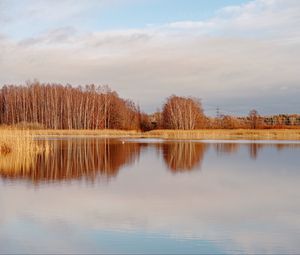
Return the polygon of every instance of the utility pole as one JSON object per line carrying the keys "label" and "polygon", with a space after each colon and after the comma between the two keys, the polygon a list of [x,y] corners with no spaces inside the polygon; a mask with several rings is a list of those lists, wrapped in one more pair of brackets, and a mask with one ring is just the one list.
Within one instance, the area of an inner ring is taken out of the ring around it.
{"label": "utility pole", "polygon": [[216,111],[216,117],[219,118],[220,118],[220,110],[219,106],[217,106]]}

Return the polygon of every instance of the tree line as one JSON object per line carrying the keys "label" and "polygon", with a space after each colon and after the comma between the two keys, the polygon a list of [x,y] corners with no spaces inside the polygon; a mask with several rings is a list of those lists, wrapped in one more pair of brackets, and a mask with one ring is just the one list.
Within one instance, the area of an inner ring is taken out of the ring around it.
{"label": "tree line", "polygon": [[44,128],[55,129],[139,129],[138,108],[132,101],[120,98],[117,93],[106,86],[87,85],[84,87],[73,87],[70,85],[64,86],[60,84],[40,84],[38,81],[33,83],[29,83],[24,86],[14,86],[16,85],[3,86],[0,91],[0,124],[15,125],[19,123],[36,123],[41,124]]}
{"label": "tree line", "polygon": [[215,117],[209,117],[205,115],[203,109],[200,99],[193,97],[182,97],[173,95],[166,99],[161,111],[152,114],[148,114],[141,112],[139,106],[130,100],[121,98],[116,92],[111,90],[108,86],[88,85],[75,87],[68,85],[41,83],[36,81],[32,82],[28,82],[24,85],[6,85],[0,88],[0,125],[34,125],[42,128],[55,129],[110,129],[139,130],[146,131],[156,129],[175,129],[186,130],[201,129],[205,128],[210,129],[234,129],[238,128],[247,129],[278,128],[287,128],[300,127],[300,115],[288,115],[260,116],[256,110],[251,110],[247,116],[238,117],[229,115],[222,115]]}

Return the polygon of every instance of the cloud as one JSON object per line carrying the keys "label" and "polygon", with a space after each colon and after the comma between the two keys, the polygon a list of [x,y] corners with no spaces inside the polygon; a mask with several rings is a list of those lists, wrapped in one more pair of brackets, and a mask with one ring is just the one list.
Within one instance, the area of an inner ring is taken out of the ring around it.
{"label": "cloud", "polygon": [[229,17],[227,24],[234,31],[238,31],[244,35],[247,33],[253,36],[253,32],[256,32],[260,37],[269,36],[282,37],[283,35],[290,36],[295,36],[295,34],[300,34],[300,31],[293,26],[300,23],[300,18],[299,13],[300,9],[300,5],[298,1],[290,0],[285,1],[279,0],[256,0],[238,7],[228,7],[221,10],[221,13],[226,14],[225,17]]}
{"label": "cloud", "polygon": [[39,35],[35,37],[28,38],[20,41],[18,44],[21,46],[29,46],[40,45],[53,44],[68,43],[72,43],[72,39],[76,34],[77,32],[75,28],[71,27],[62,27],[60,28],[48,31]]}
{"label": "cloud", "polygon": [[210,21],[205,22],[201,21],[179,21],[177,22],[173,22],[166,25],[166,28],[179,29],[209,29],[214,27],[214,22]]}
{"label": "cloud", "polygon": [[[145,110],[152,111],[159,107],[164,98],[170,94],[192,95],[200,97],[210,104],[219,105],[231,104],[234,97],[248,103],[243,109],[253,107],[252,102],[264,95],[265,99],[260,101],[259,109],[270,107],[268,112],[291,111],[300,105],[295,105],[282,109],[273,101],[297,98],[294,94],[299,92],[299,83],[298,66],[300,66],[300,16],[300,2],[291,0],[256,0],[245,4],[227,7],[220,10],[211,19],[200,21],[178,21],[144,28],[101,31],[87,31],[75,25],[47,29],[41,33],[17,40],[12,38],[1,40],[0,65],[2,72],[0,83],[23,82],[28,79],[36,78],[42,81],[52,81],[77,84],[92,83],[109,84],[124,96],[140,102]],[[41,1],[42,6],[27,7],[27,13],[33,7],[39,15],[45,12],[51,13],[56,9],[64,9],[61,5],[68,5],[69,1],[55,1],[48,7],[47,2]],[[87,8],[91,8],[95,2],[83,7],[83,1],[71,1],[75,5],[68,11],[68,17]],[[54,14],[64,18],[65,12]],[[286,88],[282,94],[278,94],[282,87]],[[235,106],[237,113],[245,113],[245,110],[240,111]],[[273,102],[271,107],[265,102]],[[39,14],[38,9],[44,10]]]}

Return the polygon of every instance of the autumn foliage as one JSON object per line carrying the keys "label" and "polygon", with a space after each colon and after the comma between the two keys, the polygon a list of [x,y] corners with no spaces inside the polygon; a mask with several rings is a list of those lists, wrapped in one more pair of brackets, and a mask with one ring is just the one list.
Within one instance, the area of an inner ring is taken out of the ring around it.
{"label": "autumn foliage", "polygon": [[204,116],[203,111],[200,100],[196,98],[188,97],[179,97],[174,95],[169,97],[164,105],[162,113],[163,127],[167,129],[178,129],[189,130],[203,128],[204,126]]}
{"label": "autumn foliage", "polygon": [[205,117],[201,102],[198,98],[192,97],[182,97],[173,95],[166,99],[162,107],[162,111],[158,111],[152,114],[140,112],[139,106],[130,100],[122,99],[116,92],[111,90],[108,86],[89,85],[76,87],[70,85],[52,84],[43,84],[36,81],[34,82],[29,82],[25,85],[6,85],[0,88],[0,125],[14,126],[18,128],[33,129],[83,129],[87,130],[98,129],[141,130],[146,131],[157,129],[192,130],[199,129],[251,129],[296,128],[300,128],[300,115],[295,114],[289,115],[282,114],[270,116],[262,116],[255,110],[251,110],[247,116],[218,115],[217,117]]}
{"label": "autumn foliage", "polygon": [[0,124],[13,125],[24,123],[40,123],[44,128],[55,129],[139,129],[139,115],[137,106],[132,101],[121,99],[116,92],[112,91],[106,86],[102,86],[88,85],[84,87],[79,87],[65,86],[58,84],[42,84],[36,82],[21,86],[4,86],[0,91]]}

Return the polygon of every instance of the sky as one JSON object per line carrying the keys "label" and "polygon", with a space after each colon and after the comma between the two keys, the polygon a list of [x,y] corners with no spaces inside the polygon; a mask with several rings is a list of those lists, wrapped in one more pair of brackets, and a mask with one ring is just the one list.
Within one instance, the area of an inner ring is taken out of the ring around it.
{"label": "sky", "polygon": [[201,98],[206,114],[214,116],[218,106],[222,114],[242,115],[254,108],[262,114],[287,113],[300,113],[300,73],[300,0],[294,0],[139,0],[13,0],[0,0],[0,84],[23,84],[27,81],[36,79],[42,82],[56,82],[75,85],[93,84],[108,85],[122,97],[128,98],[139,104],[142,110],[149,113],[161,108],[166,98],[172,94]]}

